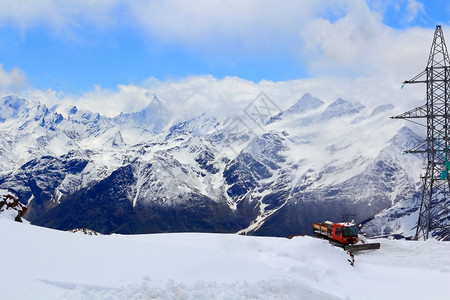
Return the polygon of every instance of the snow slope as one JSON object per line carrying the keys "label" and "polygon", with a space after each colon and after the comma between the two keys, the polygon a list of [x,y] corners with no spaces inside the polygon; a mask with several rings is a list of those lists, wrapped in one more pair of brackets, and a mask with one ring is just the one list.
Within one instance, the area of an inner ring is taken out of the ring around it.
{"label": "snow slope", "polygon": [[450,292],[450,243],[431,240],[424,242],[381,240],[381,249],[356,256],[355,268],[349,265],[347,254],[341,249],[332,246],[325,241],[309,237],[297,237],[291,240],[280,238],[242,236],[230,234],[212,234],[194,233],[138,235],[88,235],[59,231],[0,219],[0,252],[2,256],[0,263],[0,299],[381,299],[447,299]]}

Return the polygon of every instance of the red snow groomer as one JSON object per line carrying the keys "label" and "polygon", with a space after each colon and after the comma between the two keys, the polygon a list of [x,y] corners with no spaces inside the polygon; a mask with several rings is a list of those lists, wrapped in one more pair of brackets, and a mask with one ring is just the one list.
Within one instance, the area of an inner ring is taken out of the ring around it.
{"label": "red snow groomer", "polygon": [[313,223],[313,230],[317,235],[325,237],[339,242],[345,245],[358,243],[358,232],[355,224],[350,222],[334,223],[330,221],[326,221],[322,223]]}
{"label": "red snow groomer", "polygon": [[348,222],[334,223],[330,221],[326,221],[322,223],[313,223],[313,229],[314,233],[321,237],[329,239],[331,244],[342,247],[346,250],[352,252],[364,250],[380,249],[380,243],[366,243],[362,240],[363,243],[359,243],[358,233],[355,222]]}

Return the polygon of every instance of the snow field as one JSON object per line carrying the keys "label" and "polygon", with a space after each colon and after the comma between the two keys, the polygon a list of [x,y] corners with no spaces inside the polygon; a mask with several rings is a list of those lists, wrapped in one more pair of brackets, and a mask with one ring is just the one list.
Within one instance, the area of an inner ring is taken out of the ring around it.
{"label": "snow field", "polygon": [[212,234],[194,233],[94,236],[58,231],[0,219],[0,271],[0,299],[265,299],[446,299],[450,293],[450,243],[433,241],[419,242],[380,240],[382,249],[357,255],[355,267],[350,266],[347,260],[350,256],[341,249],[332,246],[326,241],[308,237],[296,237],[291,240],[283,238],[241,236],[230,234]]}

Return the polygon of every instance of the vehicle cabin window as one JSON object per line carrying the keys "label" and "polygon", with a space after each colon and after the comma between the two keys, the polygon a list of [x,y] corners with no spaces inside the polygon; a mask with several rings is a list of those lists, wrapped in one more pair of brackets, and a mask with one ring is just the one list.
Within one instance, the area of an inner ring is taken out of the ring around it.
{"label": "vehicle cabin window", "polygon": [[357,231],[356,227],[352,226],[348,226],[343,228],[343,236],[346,237],[353,237],[357,236]]}
{"label": "vehicle cabin window", "polygon": [[336,227],[335,231],[335,235],[338,236],[342,235],[341,234],[341,229],[338,227]]}

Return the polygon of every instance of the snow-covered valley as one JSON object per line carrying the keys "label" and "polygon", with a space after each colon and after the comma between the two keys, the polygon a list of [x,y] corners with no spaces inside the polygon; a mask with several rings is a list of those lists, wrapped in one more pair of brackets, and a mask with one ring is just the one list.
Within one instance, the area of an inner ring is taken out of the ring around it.
{"label": "snow-covered valley", "polygon": [[355,267],[348,264],[349,255],[341,249],[330,245],[327,241],[305,236],[291,239],[268,237],[254,237],[231,234],[182,233],[170,234],[120,235],[88,235],[54,230],[0,218],[0,250],[2,257],[0,264],[0,299],[199,299],[437,299],[447,299],[450,292],[450,243],[431,239],[426,242],[380,239],[381,249],[355,255]]}

